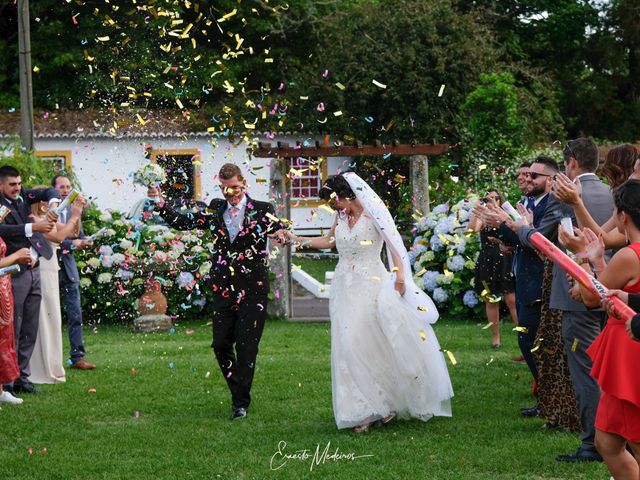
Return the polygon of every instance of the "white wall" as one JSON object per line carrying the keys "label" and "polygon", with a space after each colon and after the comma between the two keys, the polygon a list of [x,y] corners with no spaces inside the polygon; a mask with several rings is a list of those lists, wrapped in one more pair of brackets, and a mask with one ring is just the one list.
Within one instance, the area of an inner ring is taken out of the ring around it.
{"label": "white wall", "polygon": [[[133,184],[132,177],[134,172],[148,161],[144,157],[143,145],[150,144],[154,150],[187,150],[194,149],[199,150],[202,163],[201,170],[202,200],[208,203],[209,199],[221,196],[216,178],[218,171],[222,164],[231,162],[241,166],[249,184],[249,195],[259,200],[269,200],[269,169],[271,159],[249,157],[244,146],[233,147],[227,140],[217,140],[217,146],[213,146],[209,138],[203,137],[189,137],[191,138],[117,139],[106,138],[92,139],[37,139],[35,143],[36,150],[71,150],[72,169],[78,180],[82,191],[102,209],[112,209],[127,212],[132,205],[146,194],[146,188]],[[292,218],[295,228],[310,229],[317,232],[321,228],[329,228],[333,220],[332,215],[322,209],[300,208],[292,204]],[[349,159],[330,157],[327,164],[327,173],[331,175],[346,168]],[[296,138],[280,138],[279,140],[295,144]],[[267,183],[258,183],[254,180],[258,177],[267,178]],[[264,140],[275,144],[276,140]]]}

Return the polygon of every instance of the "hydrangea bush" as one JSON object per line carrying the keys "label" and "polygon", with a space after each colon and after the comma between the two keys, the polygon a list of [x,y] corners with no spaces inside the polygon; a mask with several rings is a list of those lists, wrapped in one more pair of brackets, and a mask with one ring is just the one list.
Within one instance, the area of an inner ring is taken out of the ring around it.
{"label": "hydrangea bush", "polygon": [[130,321],[138,316],[137,301],[143,294],[149,281],[155,280],[160,282],[168,302],[168,314],[176,318],[187,319],[197,316],[202,310],[211,294],[205,286],[205,280],[212,266],[210,238],[201,231],[179,232],[164,226],[124,221],[119,213],[102,212],[93,223],[101,227],[95,239],[93,247],[75,253],[79,271],[83,305],[88,322],[99,322]]}
{"label": "hydrangea bush", "polygon": [[436,303],[443,316],[454,318],[464,315],[467,319],[470,313],[481,315],[481,303],[473,291],[473,286],[476,263],[480,245],[478,235],[467,230],[472,208],[478,197],[470,196],[451,206],[447,203],[438,205],[427,215],[419,218],[415,217],[414,239],[409,255],[414,271],[414,279],[418,287],[426,291]]}

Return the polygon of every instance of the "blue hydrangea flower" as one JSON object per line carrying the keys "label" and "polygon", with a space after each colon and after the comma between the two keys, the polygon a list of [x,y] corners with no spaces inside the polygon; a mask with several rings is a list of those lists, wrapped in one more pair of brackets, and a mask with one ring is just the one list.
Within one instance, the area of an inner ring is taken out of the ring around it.
{"label": "blue hydrangea flower", "polygon": [[449,206],[446,202],[435,207],[431,212],[432,215],[446,214],[449,210]]}
{"label": "blue hydrangea flower", "polygon": [[434,290],[432,295],[435,302],[439,303],[443,303],[447,301],[448,300],[448,296],[447,292],[443,289],[439,287]]}
{"label": "blue hydrangea flower", "polygon": [[465,260],[461,255],[455,255],[453,256],[448,258],[446,263],[449,270],[454,272],[462,270],[464,268]]}
{"label": "blue hydrangea flower", "polygon": [[135,275],[133,272],[120,268],[116,271],[115,276],[125,281],[131,280]]}
{"label": "blue hydrangea flower", "polygon": [[478,300],[473,290],[470,290],[466,291],[463,297],[463,304],[468,307],[471,308],[475,307],[478,303]]}
{"label": "blue hydrangea flower", "polygon": [[432,250],[437,251],[438,251],[442,250],[445,246],[441,239],[437,236],[439,235],[434,234],[430,239],[430,242]]}
{"label": "blue hydrangea flower", "polygon": [[176,281],[180,287],[189,290],[194,287],[196,283],[193,275],[189,272],[181,272],[177,277]]}
{"label": "blue hydrangea flower", "polygon": [[429,270],[422,277],[424,284],[424,289],[430,292],[434,291],[437,286],[436,282],[439,275],[439,271]]}

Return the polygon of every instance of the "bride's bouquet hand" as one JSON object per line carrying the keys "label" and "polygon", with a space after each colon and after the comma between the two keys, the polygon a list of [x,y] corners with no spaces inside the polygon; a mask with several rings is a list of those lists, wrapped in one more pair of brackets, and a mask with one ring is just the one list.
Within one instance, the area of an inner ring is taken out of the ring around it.
{"label": "bride's bouquet hand", "polygon": [[274,239],[276,244],[282,246],[291,245],[294,241],[294,237],[293,233],[285,229],[281,229],[271,234],[268,234],[268,237]]}

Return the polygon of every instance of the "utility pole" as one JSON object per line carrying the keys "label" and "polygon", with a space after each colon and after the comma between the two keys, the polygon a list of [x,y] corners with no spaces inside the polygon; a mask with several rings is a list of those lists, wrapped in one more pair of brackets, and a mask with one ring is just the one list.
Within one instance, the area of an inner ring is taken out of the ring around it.
{"label": "utility pole", "polygon": [[31,55],[29,3],[29,0],[18,0],[18,24],[19,46],[19,65],[20,87],[20,107],[21,123],[20,136],[23,149],[30,151],[34,149],[33,99],[32,92],[32,78]]}

